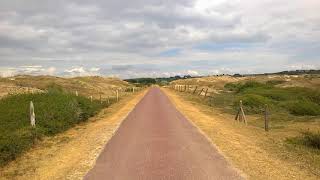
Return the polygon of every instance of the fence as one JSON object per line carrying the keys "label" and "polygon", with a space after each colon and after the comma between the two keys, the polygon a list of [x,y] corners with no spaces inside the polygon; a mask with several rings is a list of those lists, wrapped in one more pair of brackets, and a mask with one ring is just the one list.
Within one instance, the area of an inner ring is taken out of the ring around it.
{"label": "fence", "polygon": [[[130,87],[126,88],[116,88],[111,91],[115,94],[112,96],[103,96],[102,91],[100,91],[98,95],[100,103],[105,103],[108,105],[110,105],[112,101],[114,101],[118,102],[120,99],[120,98],[128,95],[131,93],[135,93],[143,89],[144,88],[136,87]],[[35,109],[33,101],[30,101],[29,110],[29,117],[31,126],[34,127],[36,126],[36,118]],[[91,102],[93,102],[94,98],[93,94],[88,97],[89,98]],[[75,90],[75,96],[79,96],[79,94],[78,90]],[[42,93],[45,91],[40,91],[37,93]],[[17,93],[10,93],[11,95]],[[30,93],[34,93],[33,91]],[[26,93],[25,91],[24,93]]]}
{"label": "fence", "polygon": [[[220,91],[208,86],[204,86],[185,84],[184,85],[178,84],[173,84],[169,87],[179,92],[184,92],[199,96],[205,98],[214,97],[214,95],[220,93]],[[242,103],[242,100],[240,100],[237,112],[235,116],[235,120],[239,122],[242,122],[247,125],[247,118],[245,114],[245,110]],[[264,129],[267,133],[270,129],[270,125],[269,127],[270,120],[269,115],[270,117],[270,111],[267,104],[266,104],[263,110],[264,128]]]}

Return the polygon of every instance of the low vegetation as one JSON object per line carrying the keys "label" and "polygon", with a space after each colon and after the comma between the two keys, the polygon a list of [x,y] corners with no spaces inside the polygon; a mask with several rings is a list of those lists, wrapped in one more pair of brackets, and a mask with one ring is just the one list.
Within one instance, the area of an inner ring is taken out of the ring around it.
{"label": "low vegetation", "polygon": [[144,78],[126,79],[125,81],[135,84],[137,86],[149,86],[155,84],[162,86],[168,85],[170,82],[181,79],[189,79],[193,78],[189,75],[184,75],[186,76],[176,76],[172,77],[154,78]]}
{"label": "low vegetation", "polygon": [[[60,132],[64,131],[78,123],[85,121],[97,113],[97,112],[108,105],[104,103],[102,105],[100,101],[94,100],[91,103],[91,100],[85,97],[68,93],[57,87],[50,87],[45,93],[27,94],[20,94],[8,96],[0,100],[0,160],[0,166],[2,166],[14,159],[23,152],[30,148],[38,140],[45,136],[50,136]],[[36,118],[36,127],[34,128],[30,127],[29,114],[29,106],[30,100],[34,102]],[[114,100],[110,102],[111,104]]]}
{"label": "low vegetation", "polygon": [[302,145],[310,148],[315,149],[320,151],[320,132],[314,133],[309,131],[305,131],[301,133],[303,135],[291,138],[288,138],[287,141],[288,142],[295,145]]}
{"label": "low vegetation", "polygon": [[[233,77],[229,76],[217,77],[212,76],[187,80],[179,80],[172,83],[174,85],[188,85],[192,88],[186,93],[179,93],[185,98],[195,104],[203,104],[214,108],[214,112],[222,114],[227,117],[226,121],[232,122],[239,108],[240,99],[242,100],[243,106],[248,122],[247,128],[242,127],[244,132],[252,130],[257,130],[268,138],[268,142],[261,142],[261,148],[265,149],[270,152],[277,155],[277,157],[295,164],[299,164],[313,173],[320,176],[320,149],[319,151],[320,137],[320,78],[320,74],[310,75],[264,75],[245,77]],[[267,134],[264,133],[265,107],[268,107],[269,131]],[[206,90],[208,88],[210,92],[205,99],[204,93],[199,97],[201,89]],[[193,93],[195,88],[197,86],[197,93]]]}
{"label": "low vegetation", "polygon": [[116,90],[122,91],[128,88],[132,89],[133,85],[121,80],[117,78],[100,77],[96,76],[82,77],[67,78],[63,77],[45,76],[34,76],[20,75],[15,77],[5,78],[0,78],[0,98],[8,94],[16,94],[45,91],[54,84],[55,85],[60,87],[69,92],[76,93],[76,91],[81,95],[88,97],[92,95],[94,99],[99,99],[101,95],[103,98],[112,97],[116,97]]}
{"label": "low vegetation", "polygon": [[249,113],[258,113],[266,104],[270,107],[275,111],[288,111],[290,114],[298,116],[316,116],[320,115],[320,91],[299,87],[281,88],[274,86],[282,82],[273,81],[265,83],[266,84],[253,81],[249,81],[244,83],[230,83],[225,85],[226,89],[234,93],[235,97],[234,107],[236,107],[240,98]]}

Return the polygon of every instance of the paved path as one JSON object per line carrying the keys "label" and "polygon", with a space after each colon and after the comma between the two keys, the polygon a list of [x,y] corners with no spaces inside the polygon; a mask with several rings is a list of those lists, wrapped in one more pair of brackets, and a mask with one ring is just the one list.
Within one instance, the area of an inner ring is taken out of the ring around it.
{"label": "paved path", "polygon": [[152,88],[140,102],[136,106],[123,122],[116,133],[108,143],[98,158],[95,166],[83,179],[133,180],[202,180],[225,179],[242,179],[235,170],[234,170],[210,143],[174,106],[163,92],[158,88]]}

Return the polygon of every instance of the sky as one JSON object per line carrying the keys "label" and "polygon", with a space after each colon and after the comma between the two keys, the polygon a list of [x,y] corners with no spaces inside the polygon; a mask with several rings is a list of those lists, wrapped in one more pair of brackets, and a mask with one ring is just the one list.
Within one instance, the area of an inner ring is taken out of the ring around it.
{"label": "sky", "polygon": [[301,69],[320,69],[320,0],[183,0],[34,0],[0,0],[0,76],[11,76],[19,74],[69,76],[86,76],[90,75],[113,76],[123,78],[150,77],[165,77],[177,75],[190,75],[194,76],[205,75],[242,73],[240,74],[272,72]]}

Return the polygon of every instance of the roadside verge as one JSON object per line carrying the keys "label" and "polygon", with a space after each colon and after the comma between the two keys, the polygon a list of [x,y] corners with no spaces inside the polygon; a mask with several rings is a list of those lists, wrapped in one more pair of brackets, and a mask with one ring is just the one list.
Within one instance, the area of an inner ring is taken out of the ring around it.
{"label": "roadside verge", "polygon": [[320,178],[301,167],[300,167],[293,163],[278,158],[278,154],[266,147],[264,143],[270,144],[268,146],[277,145],[276,143],[272,144],[272,138],[269,137],[267,133],[261,132],[261,130],[253,127],[247,127],[243,124],[240,124],[233,120],[235,117],[222,113],[202,104],[190,101],[187,100],[173,91],[168,89],[163,89],[180,112],[184,114],[187,118],[199,128],[219,150],[231,163],[233,165],[247,175],[247,179],[316,179]]}
{"label": "roadside verge", "polygon": [[6,166],[0,169],[0,179],[78,179],[82,179],[88,170],[93,167],[97,156],[99,155],[104,146],[112,136],[122,121],[140,100],[148,90],[144,90],[136,95],[124,98],[119,102],[103,110],[96,116],[90,119],[86,122],[78,125],[71,129],[63,133],[45,139],[29,151]]}

